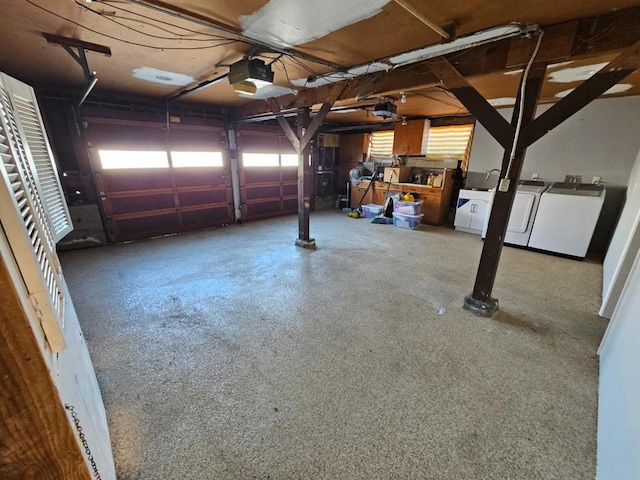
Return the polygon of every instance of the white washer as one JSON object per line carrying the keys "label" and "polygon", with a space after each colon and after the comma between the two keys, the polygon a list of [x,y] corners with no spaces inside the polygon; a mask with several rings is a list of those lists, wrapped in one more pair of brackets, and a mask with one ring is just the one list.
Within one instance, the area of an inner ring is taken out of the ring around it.
{"label": "white washer", "polygon": [[[547,189],[547,183],[539,180],[521,180],[517,188],[507,227],[504,243],[509,244],[523,246],[527,246],[532,230],[541,195]],[[483,232],[483,238],[486,237],[486,232],[488,227],[489,215],[487,217]],[[490,208],[492,207],[493,201],[493,196],[492,196]]]}
{"label": "white washer", "polygon": [[605,199],[606,191],[603,185],[591,184],[580,184],[557,182],[542,194],[528,246],[532,248],[583,258],[585,257],[598,219]]}

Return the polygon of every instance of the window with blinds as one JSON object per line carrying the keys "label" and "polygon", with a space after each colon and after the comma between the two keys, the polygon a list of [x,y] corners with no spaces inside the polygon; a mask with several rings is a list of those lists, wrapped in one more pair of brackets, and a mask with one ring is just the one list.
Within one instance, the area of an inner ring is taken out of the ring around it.
{"label": "window with blinds", "polygon": [[[66,348],[63,335],[65,300],[61,268],[55,249],[55,239],[45,202],[48,193],[47,174],[42,165],[40,171],[35,167],[36,161],[29,158],[27,140],[41,137],[45,143],[47,139],[42,132],[38,133],[32,131],[27,135],[24,131],[30,128],[28,120],[23,127],[19,122],[20,114],[14,102],[13,90],[17,81],[7,82],[8,77],[2,73],[0,77],[0,159],[0,222],[9,242],[24,281],[34,313],[39,320],[52,352],[58,352]],[[58,181],[55,169],[52,165],[52,175]],[[43,178],[39,177],[41,171],[45,171]]]}
{"label": "window with blinds", "polygon": [[427,160],[445,160],[462,161],[465,166],[463,169],[466,170],[466,164],[468,159],[474,124],[465,124],[463,125],[453,125],[434,127],[429,128],[426,155]]}
{"label": "window with blinds", "polygon": [[370,137],[369,156],[371,159],[386,160],[390,158],[393,154],[394,132],[393,130],[389,130],[385,131],[373,131]]}

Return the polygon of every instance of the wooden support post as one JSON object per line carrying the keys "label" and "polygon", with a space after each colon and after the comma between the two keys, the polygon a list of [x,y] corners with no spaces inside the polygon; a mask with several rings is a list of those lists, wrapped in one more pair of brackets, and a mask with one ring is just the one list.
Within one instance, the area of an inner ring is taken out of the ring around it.
{"label": "wooden support post", "polygon": [[[296,246],[315,249],[315,240],[310,238],[309,229],[309,214],[310,210],[312,173],[310,161],[310,144],[337,98],[341,95],[348,85],[340,83],[333,86],[328,99],[324,102],[312,121],[310,121],[310,108],[305,108],[299,111],[296,118],[297,134],[286,119],[278,115],[276,119],[298,154],[298,200],[299,232]],[[270,103],[274,112],[277,113],[278,109],[277,103],[271,99]]]}
{"label": "wooden support post", "polygon": [[[309,142],[306,147],[298,151],[298,238],[295,243],[299,247],[315,249],[315,240],[310,238],[309,225],[309,221],[311,194],[310,189],[311,185],[312,175],[309,154]],[[296,120],[296,125],[298,134],[298,138],[303,138],[309,125],[310,113],[310,109],[306,108],[298,114]]]}
{"label": "wooden support post", "polygon": [[[491,316],[498,310],[498,300],[491,297],[492,290],[496,276],[509,218],[514,200],[527,146],[524,140],[522,136],[511,140],[516,142],[516,146],[513,159],[511,159],[511,146],[505,149],[501,169],[500,178],[504,178],[508,175],[510,182],[507,191],[496,190],[486,236],[472,294],[468,295],[465,299],[463,307],[481,316]],[[522,108],[522,127],[524,128],[533,121],[546,70],[546,64],[534,64],[530,70],[528,79],[522,78],[521,83],[526,81],[524,101],[521,105],[519,96],[514,110],[511,125],[516,126],[520,110]]]}

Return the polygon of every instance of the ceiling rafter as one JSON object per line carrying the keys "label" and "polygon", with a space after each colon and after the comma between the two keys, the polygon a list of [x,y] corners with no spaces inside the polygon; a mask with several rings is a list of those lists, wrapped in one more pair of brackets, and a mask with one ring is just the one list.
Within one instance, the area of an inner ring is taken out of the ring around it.
{"label": "ceiling rafter", "polygon": [[[616,52],[633,44],[640,36],[640,7],[634,7],[625,12],[624,22],[619,29],[608,35],[586,40],[583,35],[585,28],[590,29],[595,22],[594,18],[571,21],[545,28],[545,35],[537,57],[539,61],[552,62],[576,60],[590,56]],[[453,62],[460,74],[467,78],[505,71],[523,66],[534,47],[535,40],[522,38],[494,42],[490,48],[478,47],[447,56]],[[361,84],[369,81],[376,76],[380,77],[371,82],[368,95],[377,97],[393,95],[401,91],[428,88],[441,84],[440,80],[427,68],[435,60],[428,60],[414,65],[406,69],[394,69],[382,74],[378,72],[357,77],[336,101],[339,106],[341,101],[353,101],[358,96]],[[332,89],[332,84],[303,90],[296,95],[286,95],[278,98],[277,103],[281,111],[293,110],[322,103]],[[272,112],[271,105],[265,101],[256,101],[231,110],[231,114],[234,119],[242,119]]]}

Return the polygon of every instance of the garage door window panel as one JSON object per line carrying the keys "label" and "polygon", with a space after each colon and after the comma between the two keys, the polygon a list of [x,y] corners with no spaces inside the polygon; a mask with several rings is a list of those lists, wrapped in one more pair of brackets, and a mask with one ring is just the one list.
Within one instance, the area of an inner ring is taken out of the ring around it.
{"label": "garage door window panel", "polygon": [[172,167],[177,168],[223,168],[223,163],[222,152],[179,151],[171,151],[170,156],[171,154]]}
{"label": "garage door window panel", "polygon": [[166,151],[149,151],[127,150],[99,150],[99,156],[102,169],[109,170],[134,169],[160,169],[169,167],[169,161]]}

